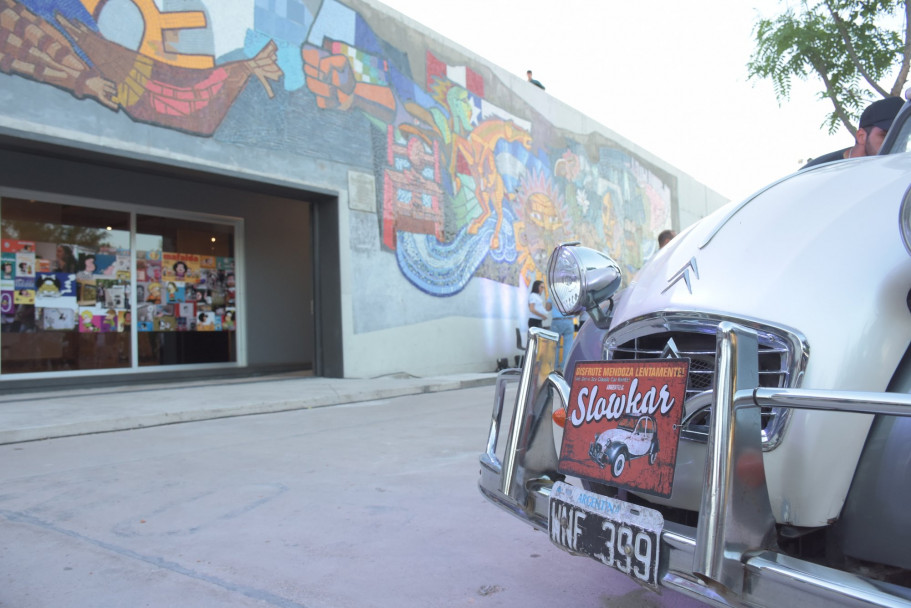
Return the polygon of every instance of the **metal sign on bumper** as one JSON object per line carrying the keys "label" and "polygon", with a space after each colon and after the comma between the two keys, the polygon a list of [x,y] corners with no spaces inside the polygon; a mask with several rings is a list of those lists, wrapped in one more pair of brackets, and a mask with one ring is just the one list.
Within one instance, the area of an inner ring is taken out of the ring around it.
{"label": "metal sign on bumper", "polygon": [[580,362],[576,364],[566,415],[559,465],[559,470],[563,473],[667,498],[671,495],[689,363],[689,359],[653,359],[649,360]]}
{"label": "metal sign on bumper", "polygon": [[[577,362],[567,409],[559,465],[562,473],[669,498],[672,489],[680,424],[682,419],[689,359],[660,359],[644,361]],[[657,591],[658,583],[661,533],[664,523],[662,514],[655,510],[584,490],[562,482],[556,482],[550,495],[548,521],[552,543],[570,552],[589,556]]]}

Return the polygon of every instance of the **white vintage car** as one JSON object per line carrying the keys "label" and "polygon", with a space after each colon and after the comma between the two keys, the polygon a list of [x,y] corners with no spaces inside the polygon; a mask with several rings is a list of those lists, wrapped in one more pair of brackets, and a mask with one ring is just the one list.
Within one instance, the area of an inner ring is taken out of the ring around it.
{"label": "white vintage car", "polygon": [[[496,505],[549,534],[554,543],[565,550],[597,559],[654,588],[665,585],[718,606],[911,606],[911,230],[911,110],[907,103],[896,119],[879,156],[821,165],[786,177],[742,201],[732,203],[684,231],[646,265],[628,288],[619,292],[620,268],[604,254],[576,245],[560,246],[551,256],[548,281],[559,308],[567,315],[586,309],[592,317],[579,332],[565,371],[553,369],[556,334],[532,329],[523,368],[500,372],[486,451],[481,457],[480,491]],[[616,487],[612,478],[580,479],[559,472],[561,430],[554,412],[567,406],[576,361],[668,359],[678,357],[690,360],[671,494],[667,499]],[[515,403],[506,403],[507,388],[516,387]]]}
{"label": "white vintage car", "polygon": [[621,418],[616,428],[607,430],[596,435],[589,448],[589,456],[601,467],[609,466],[612,477],[621,477],[628,461],[648,455],[649,464],[654,464],[660,448],[656,432],[656,420],[650,416],[626,416]]}

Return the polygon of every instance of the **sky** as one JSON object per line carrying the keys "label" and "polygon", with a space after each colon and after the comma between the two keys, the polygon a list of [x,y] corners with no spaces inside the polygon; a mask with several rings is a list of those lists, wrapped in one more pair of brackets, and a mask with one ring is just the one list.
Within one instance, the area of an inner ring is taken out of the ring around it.
{"label": "sky", "polygon": [[852,135],[843,128],[831,136],[823,123],[832,103],[818,100],[821,83],[793,81],[790,100],[779,106],[770,81],[748,80],[746,67],[755,46],[753,28],[759,17],[771,18],[783,11],[786,0],[525,0],[461,0],[455,3],[424,0],[381,0],[385,4],[524,80],[528,69],[556,97],[726,197],[738,201],[767,184],[798,169],[807,159],[854,144]]}

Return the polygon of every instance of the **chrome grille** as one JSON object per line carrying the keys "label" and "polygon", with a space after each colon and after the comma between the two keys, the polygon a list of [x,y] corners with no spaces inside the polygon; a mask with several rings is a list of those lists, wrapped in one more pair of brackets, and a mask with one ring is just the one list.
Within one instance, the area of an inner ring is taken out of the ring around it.
{"label": "chrome grille", "polygon": [[[808,356],[806,341],[796,333],[744,320],[711,316],[689,317],[682,313],[667,314],[637,319],[626,323],[611,331],[605,339],[603,357],[609,360],[633,360],[681,357],[690,358],[690,369],[687,381],[687,399],[715,388],[716,330],[721,321],[730,320],[757,330],[759,341],[759,381],[761,387],[797,387]],[[764,408],[762,417],[764,450],[772,449],[778,444],[790,413],[786,408],[775,410]],[[707,434],[710,413],[709,407],[697,412],[688,411],[683,435],[692,438]]]}
{"label": "chrome grille", "polygon": [[[715,364],[716,351],[714,334],[678,332],[662,332],[634,338],[616,346],[608,346],[607,359],[622,360],[654,359],[670,356],[677,356],[690,359],[690,368],[687,384],[687,398],[714,388]],[[760,385],[764,387],[787,387],[789,376],[789,350],[784,344],[771,344],[760,342],[759,365]],[[674,355],[669,355],[671,343],[677,347],[673,349]]]}

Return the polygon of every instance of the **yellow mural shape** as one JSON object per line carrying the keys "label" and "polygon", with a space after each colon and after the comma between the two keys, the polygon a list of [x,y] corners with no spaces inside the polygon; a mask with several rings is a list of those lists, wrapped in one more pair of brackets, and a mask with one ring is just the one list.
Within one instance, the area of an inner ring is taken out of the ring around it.
{"label": "yellow mural shape", "polygon": [[[206,17],[202,11],[185,11],[161,12],[153,0],[130,0],[142,15],[145,24],[143,36],[138,52],[141,54],[167,64],[180,67],[200,69],[208,69],[215,66],[214,58],[210,55],[188,54],[176,52],[173,46],[181,30],[202,28],[206,27]],[[84,7],[97,19],[108,0],[80,0]]]}

